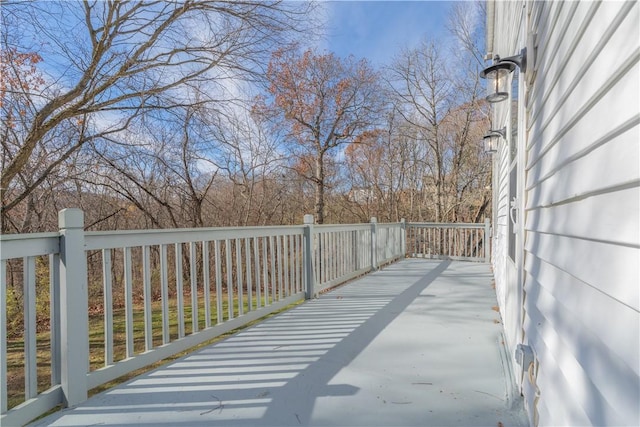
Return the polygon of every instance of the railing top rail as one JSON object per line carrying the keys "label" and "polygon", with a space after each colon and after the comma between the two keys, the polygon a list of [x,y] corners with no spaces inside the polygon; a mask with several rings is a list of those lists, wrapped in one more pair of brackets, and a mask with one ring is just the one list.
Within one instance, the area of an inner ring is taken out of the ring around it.
{"label": "railing top rail", "polygon": [[39,256],[54,254],[60,252],[59,237],[59,233],[54,232],[52,233],[42,233],[22,234],[8,235],[0,236],[0,260],[6,260],[24,257]]}
{"label": "railing top rail", "polygon": [[334,232],[341,231],[364,230],[371,230],[371,223],[362,223],[360,224],[328,224],[314,225],[314,232]]}
{"label": "railing top rail", "polygon": [[[372,223],[358,223],[356,224],[327,224],[315,225],[314,228],[316,231],[325,232],[341,231],[350,230],[366,230],[370,229]],[[377,227],[396,227],[401,225],[401,222],[393,222],[389,223],[376,223]]]}
{"label": "railing top rail", "polygon": [[15,234],[0,234],[0,242],[4,242],[17,240],[34,239],[40,239],[55,238],[59,237],[59,232],[54,232],[31,233]]}
{"label": "railing top rail", "polygon": [[427,228],[484,228],[486,223],[447,223],[425,222],[411,222],[406,224],[408,227]]}
{"label": "railing top rail", "polygon": [[194,242],[199,241],[210,241],[241,238],[264,237],[288,235],[302,235],[305,226],[297,225],[290,226],[261,226],[206,228],[143,230],[87,232],[85,236],[85,250],[93,250],[126,247]]}

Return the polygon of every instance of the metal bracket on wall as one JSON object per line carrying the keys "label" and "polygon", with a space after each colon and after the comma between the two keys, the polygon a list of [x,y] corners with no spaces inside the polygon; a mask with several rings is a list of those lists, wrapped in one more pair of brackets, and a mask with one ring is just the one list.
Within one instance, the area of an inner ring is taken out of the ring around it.
{"label": "metal bracket on wall", "polygon": [[530,346],[522,344],[518,344],[515,351],[515,357],[517,362],[523,369],[527,369],[530,364],[534,362],[535,358],[533,350]]}

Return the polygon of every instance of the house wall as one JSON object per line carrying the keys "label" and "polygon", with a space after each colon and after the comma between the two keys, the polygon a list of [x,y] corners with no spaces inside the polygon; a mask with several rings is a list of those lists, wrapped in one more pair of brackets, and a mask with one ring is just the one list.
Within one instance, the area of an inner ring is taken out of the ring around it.
{"label": "house wall", "polygon": [[[510,170],[517,165],[518,157],[511,154],[514,147],[524,148],[524,136],[521,131],[515,134],[511,117],[515,114],[514,107],[523,103],[524,97],[520,96],[525,88],[521,78],[514,86],[520,90],[510,93],[510,100],[493,105],[492,129],[499,129],[506,127],[507,138],[494,156],[493,179],[494,196],[493,200],[494,206],[492,255],[497,297],[502,318],[505,325],[505,344],[514,365],[516,345],[522,342],[522,329],[517,326],[522,324],[522,312],[523,290],[518,284],[518,273],[517,262],[521,257],[521,251],[516,253],[515,259],[509,256],[509,245],[517,242],[518,236],[512,233],[518,229],[510,229],[511,205],[511,196],[514,192],[509,190],[514,184],[510,179]],[[502,58],[518,53],[525,42],[524,19],[524,2],[495,2],[500,7],[489,7],[487,13],[494,17],[494,24],[488,26],[500,31],[504,36],[497,37],[487,33],[487,38],[493,37],[493,54],[499,54]],[[520,386],[522,375],[516,375],[515,380]]]}
{"label": "house wall", "polygon": [[[522,262],[521,281],[515,264],[516,278],[508,280],[510,268],[504,235],[507,218],[508,175],[505,164],[508,153],[503,148],[496,158],[496,220],[494,236],[494,267],[497,289],[510,346],[520,341],[533,349],[536,360],[524,377],[517,372],[532,425],[640,425],[640,110],[640,15],[638,2],[579,2],[495,2],[493,20],[493,53],[505,57],[518,52],[534,32],[537,53],[528,50],[528,68],[521,78],[519,135],[523,135],[520,170],[521,182],[519,221],[521,225],[518,247]],[[509,316],[509,295],[523,288],[520,322]],[[507,106],[496,107],[494,120],[508,121]],[[513,30],[514,21],[520,24],[520,31]]]}

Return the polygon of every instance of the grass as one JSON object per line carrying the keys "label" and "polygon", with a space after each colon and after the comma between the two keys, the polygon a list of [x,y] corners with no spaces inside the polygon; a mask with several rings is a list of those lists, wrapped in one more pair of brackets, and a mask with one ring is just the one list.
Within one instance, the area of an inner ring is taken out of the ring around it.
{"label": "grass", "polygon": [[[25,372],[24,367],[24,341],[20,338],[7,340],[7,375],[8,409],[25,402],[24,389]],[[223,335],[218,336],[199,345],[143,368],[129,373],[115,380],[90,390],[90,396],[110,388],[185,355],[199,348],[213,343],[291,307],[289,306]],[[105,338],[103,313],[92,313],[89,317],[89,362],[91,371],[105,366],[105,357],[104,342]],[[37,334],[37,366],[38,394],[51,387],[51,364],[50,331]],[[126,358],[126,326],[124,309],[116,309],[113,316],[113,359],[115,363]],[[133,304],[133,329],[134,355],[145,351],[144,308],[142,304]],[[161,302],[152,302],[152,326],[153,346],[156,347],[162,344],[162,309]],[[169,302],[169,320],[170,342],[178,338],[177,300],[172,298]],[[185,298],[184,314],[185,336],[193,332],[190,299]],[[198,327],[201,331],[205,326],[204,299],[199,295],[198,320]],[[228,321],[228,300],[225,294],[223,301],[223,319]],[[211,325],[217,324],[217,312],[215,304],[211,309]],[[234,315],[238,316],[239,301],[236,297],[233,302],[234,308]],[[242,302],[246,314],[248,310],[248,301],[246,295]]]}

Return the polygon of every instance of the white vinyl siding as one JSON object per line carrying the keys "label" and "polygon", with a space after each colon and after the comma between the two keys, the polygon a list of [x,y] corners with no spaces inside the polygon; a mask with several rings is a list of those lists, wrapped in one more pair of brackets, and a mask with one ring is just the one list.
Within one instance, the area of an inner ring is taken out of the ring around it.
{"label": "white vinyl siding", "polygon": [[[492,128],[496,129],[507,128],[507,140],[501,142],[498,152],[495,156],[495,176],[494,187],[497,191],[494,204],[495,214],[493,254],[494,274],[496,278],[496,291],[501,315],[505,325],[516,325],[521,322],[522,298],[522,292],[518,285],[516,265],[514,261],[510,256],[509,245],[515,241],[510,225],[510,206],[511,200],[510,193],[516,193],[510,186],[514,183],[510,178],[511,162],[510,145],[519,143],[512,140],[511,115],[511,107],[512,99],[493,105]],[[509,37],[497,36],[493,54],[497,54],[504,57],[519,53],[524,37],[524,25],[523,2],[496,2],[495,15],[496,21],[495,28],[505,32]],[[511,328],[505,328],[506,345],[512,359],[517,344],[520,340],[521,328],[516,326]],[[518,132],[524,132],[524,126],[518,126]],[[510,94],[519,98],[522,94]],[[516,382],[520,379],[516,374]],[[517,83],[522,86],[521,82]]]}
{"label": "white vinyl siding", "polygon": [[[532,31],[536,33],[537,55],[534,68],[521,77],[529,83],[526,95],[526,123],[520,123],[520,132],[527,131],[524,171],[524,306],[522,324],[511,324],[505,319],[507,336],[524,329],[523,342],[534,348],[537,364],[536,382],[540,395],[536,402],[531,387],[523,387],[531,418],[542,425],[640,425],[640,15],[638,2],[535,2],[526,4]],[[503,56],[513,54],[525,45],[513,46],[514,40],[523,40],[507,22],[521,22],[526,12],[506,2],[495,1],[496,21],[494,25],[494,52]],[[498,211],[497,233],[508,220],[506,158],[497,159],[499,185],[494,189]],[[510,285],[502,271],[507,263],[506,247],[494,249],[497,289],[504,294]],[[529,67],[533,66],[533,54],[529,52]]]}

